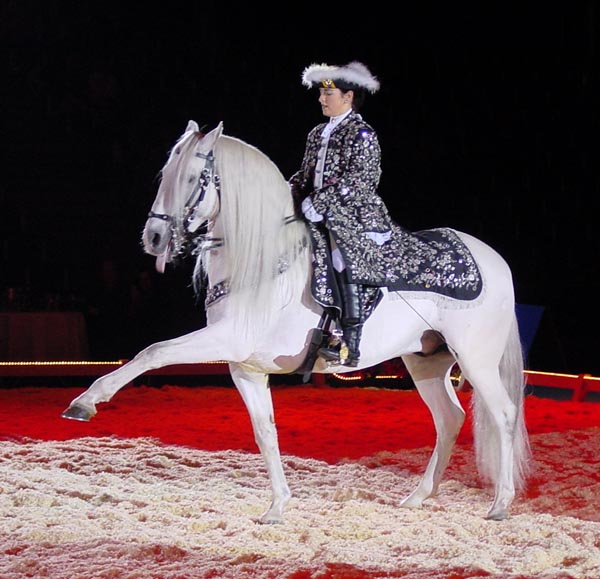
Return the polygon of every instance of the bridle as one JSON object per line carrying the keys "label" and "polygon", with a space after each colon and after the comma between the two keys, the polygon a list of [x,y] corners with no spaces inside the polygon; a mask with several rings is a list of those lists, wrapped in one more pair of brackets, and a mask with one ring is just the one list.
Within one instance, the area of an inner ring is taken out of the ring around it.
{"label": "bridle", "polygon": [[[210,242],[212,248],[222,245],[222,239],[209,237],[205,234],[196,233],[199,226],[190,229],[195,219],[195,214],[205,197],[210,185],[214,185],[217,196],[219,211],[221,204],[221,195],[220,178],[215,169],[215,157],[212,150],[205,154],[197,151],[194,156],[207,160],[184,206],[183,215],[183,226],[180,231],[175,225],[175,220],[172,215],[150,211],[147,219],[158,219],[169,223],[171,232],[171,255],[176,256],[186,252],[191,245],[196,246]],[[207,218],[206,222],[211,221]]]}
{"label": "bridle", "polygon": [[[171,257],[190,254],[195,255],[223,246],[224,241],[222,238],[209,236],[208,232],[202,233],[198,232],[199,226],[189,229],[194,222],[197,209],[204,199],[211,183],[214,185],[217,194],[218,206],[217,214],[221,207],[221,184],[220,177],[216,172],[214,151],[210,150],[207,154],[196,152],[194,156],[207,160],[200,174],[197,181],[184,206],[183,227],[180,231],[175,225],[175,220],[173,216],[168,214],[156,213],[151,210],[148,214],[148,219],[159,219],[170,224],[171,235],[170,248]],[[284,217],[284,224],[289,224],[300,219],[295,215]],[[206,225],[211,220],[210,216],[202,225]]]}
{"label": "bridle", "polygon": [[[212,150],[207,154],[196,152],[195,156],[207,160],[190,195],[184,206],[184,222],[189,226],[199,205],[204,199],[210,183],[214,183],[220,207],[221,201],[220,178],[215,171],[215,158]],[[150,211],[147,218],[156,218],[164,221],[171,222],[174,220],[173,215],[157,213]]]}

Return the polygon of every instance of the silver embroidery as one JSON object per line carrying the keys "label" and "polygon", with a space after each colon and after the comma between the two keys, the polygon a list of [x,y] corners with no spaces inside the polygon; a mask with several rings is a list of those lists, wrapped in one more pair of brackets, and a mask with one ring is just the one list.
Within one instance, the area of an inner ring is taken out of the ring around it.
{"label": "silver embroidery", "polygon": [[298,201],[310,196],[314,209],[325,218],[324,223],[308,223],[313,241],[313,296],[324,306],[336,305],[328,281],[329,250],[327,236],[329,231],[340,250],[351,282],[375,286],[384,286],[393,291],[431,291],[462,300],[473,300],[480,295],[482,283],[479,270],[468,249],[453,230],[444,228],[412,233],[393,222],[383,201],[377,192],[381,172],[380,165],[381,152],[376,133],[357,113],[351,113],[332,133],[329,140],[322,187],[312,192],[313,176],[321,143],[322,124],[316,127],[309,133],[301,169],[289,179],[292,192]]}

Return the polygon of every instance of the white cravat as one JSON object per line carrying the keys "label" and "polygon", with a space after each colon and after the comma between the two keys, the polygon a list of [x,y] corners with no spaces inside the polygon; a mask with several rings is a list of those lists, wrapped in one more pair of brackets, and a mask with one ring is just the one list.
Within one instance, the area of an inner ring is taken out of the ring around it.
{"label": "white cravat", "polygon": [[347,112],[335,117],[331,117],[329,121],[325,126],[321,134],[322,140],[320,149],[317,156],[317,163],[315,168],[314,183],[315,190],[321,188],[323,183],[323,173],[328,144],[330,136],[333,131],[352,111],[350,108]]}

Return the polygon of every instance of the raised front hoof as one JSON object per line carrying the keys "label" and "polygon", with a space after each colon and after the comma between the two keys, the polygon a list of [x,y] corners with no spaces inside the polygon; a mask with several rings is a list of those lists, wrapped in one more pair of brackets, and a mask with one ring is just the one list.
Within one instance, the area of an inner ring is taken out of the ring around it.
{"label": "raised front hoof", "polygon": [[63,418],[85,422],[89,422],[91,418],[95,415],[95,411],[90,410],[90,409],[78,404],[73,404],[66,409],[61,415]]}
{"label": "raised front hoof", "polygon": [[497,510],[491,511],[485,516],[486,520],[499,521],[507,520],[510,516],[509,512],[505,509],[501,509]]}

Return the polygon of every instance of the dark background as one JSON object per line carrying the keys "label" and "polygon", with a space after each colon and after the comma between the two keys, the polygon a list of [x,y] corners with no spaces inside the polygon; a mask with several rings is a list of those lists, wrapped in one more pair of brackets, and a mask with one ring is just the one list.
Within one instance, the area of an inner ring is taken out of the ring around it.
{"label": "dark background", "polygon": [[[343,64],[355,59],[365,62],[382,83],[381,91],[368,99],[362,114],[378,131],[383,151],[381,193],[398,223],[412,230],[446,225],[473,234],[500,251],[512,266],[518,303],[544,306],[543,314],[529,358],[530,368],[600,375],[596,346],[597,298],[600,285],[596,212],[599,186],[597,154],[592,145],[598,135],[598,11],[597,2],[497,4],[466,8],[423,2],[394,4],[393,11],[372,3],[359,6],[299,3],[272,10],[214,2],[130,6],[116,1],[2,1],[0,24],[2,52],[2,178],[0,182],[0,283],[4,309],[81,309],[88,315],[94,356],[128,357],[155,339],[174,336],[203,325],[203,309],[190,288],[191,264],[184,262],[158,277],[151,257],[143,254],[139,238],[168,152],[191,118],[210,129],[223,120],[225,132],[257,146],[273,159],[287,178],[299,167],[307,131],[322,119],[315,95],[300,85],[301,71],[312,62]],[[114,290],[101,283],[107,265],[118,273]],[[102,323],[112,352],[101,347]]]}

